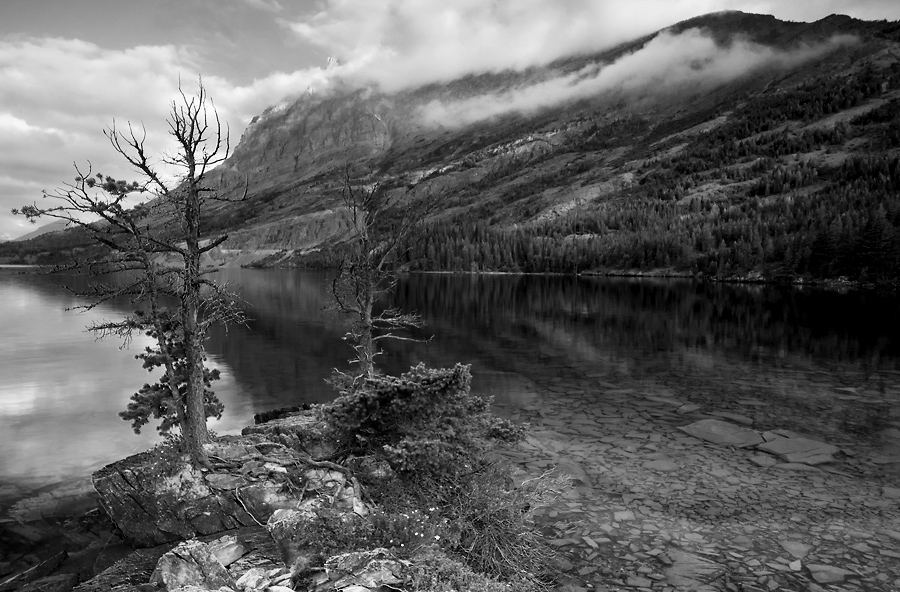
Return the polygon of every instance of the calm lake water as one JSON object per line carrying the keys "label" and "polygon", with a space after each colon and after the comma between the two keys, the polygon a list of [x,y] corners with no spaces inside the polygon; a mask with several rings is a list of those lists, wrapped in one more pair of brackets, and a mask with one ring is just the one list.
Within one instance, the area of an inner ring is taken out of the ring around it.
{"label": "calm lake water", "polygon": [[[391,304],[422,314],[429,326],[419,336],[433,336],[428,343],[394,343],[381,359],[382,369],[396,374],[421,361],[431,365],[472,364],[474,392],[495,395],[501,410],[514,414],[516,407],[535,403],[532,379],[601,373],[605,382],[640,388],[714,406],[736,397],[752,397],[782,416],[787,426],[859,440],[884,427],[900,427],[900,298],[868,292],[846,292],[753,285],[715,285],[683,280],[434,275],[418,275],[402,278]],[[36,491],[69,479],[81,478],[112,460],[144,449],[159,439],[150,425],[137,437],[117,415],[138,387],[152,378],[133,357],[149,341],[138,337],[126,348],[114,339],[96,341],[84,328],[95,321],[118,318],[132,308],[127,301],[109,303],[88,312],[66,310],[81,302],[60,284],[79,280],[28,274],[0,268],[0,490]],[[222,379],[213,386],[227,408],[221,421],[210,423],[217,433],[237,433],[258,412],[297,403],[327,401],[335,394],[325,382],[334,367],[347,369],[351,350],[343,339],[342,319],[323,309],[328,303],[325,274],[290,270],[225,270],[216,275],[246,300],[249,326],[215,330],[206,344],[211,364],[221,370]]]}

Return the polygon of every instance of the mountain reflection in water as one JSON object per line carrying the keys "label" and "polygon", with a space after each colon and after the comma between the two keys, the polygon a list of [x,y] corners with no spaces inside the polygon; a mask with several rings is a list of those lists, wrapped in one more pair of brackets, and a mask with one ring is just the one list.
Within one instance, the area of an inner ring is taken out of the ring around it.
{"label": "mountain reflection in water", "polygon": [[[789,424],[812,431],[836,430],[845,438],[862,438],[898,420],[900,307],[896,295],[757,285],[709,284],[680,280],[433,274],[402,277],[389,304],[422,314],[428,325],[416,336],[433,339],[425,343],[387,342],[380,363],[385,372],[398,373],[419,362],[442,367],[458,362],[472,364],[474,392],[494,395],[501,411],[513,413],[517,406],[539,404],[541,393],[536,383],[551,377],[583,379],[602,401],[604,385],[613,384],[727,409],[736,398],[756,398]],[[5,482],[28,488],[78,476],[158,440],[151,426],[138,438],[117,415],[138,387],[151,378],[132,357],[145,342],[139,336],[128,350],[109,338],[96,344],[83,328],[93,320],[121,317],[133,307],[127,300],[112,302],[82,316],[63,310],[79,302],[53,278],[0,270],[0,302],[5,318],[0,334],[0,493]],[[350,350],[340,316],[326,310],[328,274],[318,272],[238,269],[215,274],[246,301],[248,325],[213,329],[207,347],[210,363],[221,370],[223,379],[213,385],[226,407],[222,421],[209,424],[218,433],[236,432],[259,411],[301,403],[328,401],[335,393],[326,382],[333,368],[349,369]]]}

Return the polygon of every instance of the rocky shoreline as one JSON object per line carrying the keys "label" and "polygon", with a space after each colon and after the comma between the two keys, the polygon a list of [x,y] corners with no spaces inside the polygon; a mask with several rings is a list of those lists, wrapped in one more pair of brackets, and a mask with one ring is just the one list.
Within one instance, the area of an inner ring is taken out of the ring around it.
{"label": "rocky shoreline", "polygon": [[[771,407],[753,396],[740,399],[735,409],[724,410],[711,401],[685,400],[666,392],[607,382],[605,376],[582,369],[570,379],[556,377],[522,382],[523,404],[505,410],[510,418],[531,423],[530,437],[519,445],[498,452],[517,467],[516,479],[525,480],[554,469],[571,475],[574,486],[539,516],[540,528],[561,553],[558,589],[566,592],[631,590],[654,591],[701,590],[755,591],[798,590],[900,590],[900,431],[893,424],[868,440],[850,441],[818,424],[808,426],[814,433],[778,429]],[[48,493],[18,507],[31,509],[2,524],[5,546],[18,545],[20,556],[8,553],[0,563],[0,590],[61,591],[93,592],[119,584],[133,587],[146,584],[158,561],[176,542],[132,552],[121,533],[98,510],[81,511],[97,499],[81,491],[81,502]],[[233,533],[247,552],[233,570],[235,582],[253,566],[284,570],[268,532],[254,520],[244,520]],[[41,508],[63,509],[68,506],[80,512],[79,518],[42,517]],[[31,583],[13,579],[24,563],[31,568]],[[275,422],[270,433],[290,434],[291,428]],[[211,479],[228,491],[227,475]],[[801,442],[801,449],[784,449],[785,441]],[[201,535],[201,540],[219,540],[222,534]]]}

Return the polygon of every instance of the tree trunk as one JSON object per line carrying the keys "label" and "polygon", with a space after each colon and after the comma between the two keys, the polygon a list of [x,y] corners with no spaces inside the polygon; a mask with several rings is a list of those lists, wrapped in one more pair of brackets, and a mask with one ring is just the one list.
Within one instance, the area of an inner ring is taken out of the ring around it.
{"label": "tree trunk", "polygon": [[375,374],[374,364],[375,346],[373,336],[372,309],[372,303],[370,298],[361,317],[360,346],[359,358],[361,374],[368,378],[374,378]]}
{"label": "tree trunk", "polygon": [[206,423],[203,374],[203,333],[199,323],[200,295],[200,258],[199,229],[200,217],[199,188],[193,182],[185,189],[184,216],[186,246],[185,247],[183,282],[181,304],[182,324],[187,370],[187,387],[185,397],[187,428],[184,435],[192,463],[197,468],[209,466],[209,460],[202,446],[210,440]]}

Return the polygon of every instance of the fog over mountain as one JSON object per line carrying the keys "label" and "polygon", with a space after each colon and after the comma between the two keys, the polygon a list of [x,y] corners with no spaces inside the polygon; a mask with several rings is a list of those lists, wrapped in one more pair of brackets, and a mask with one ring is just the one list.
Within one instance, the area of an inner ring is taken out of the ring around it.
{"label": "fog over mountain", "polygon": [[693,28],[677,34],[664,31],[635,52],[627,54],[610,63],[592,63],[575,72],[563,74],[522,88],[513,88],[501,93],[483,95],[458,101],[432,101],[420,109],[419,115],[425,123],[452,126],[459,126],[511,112],[529,114],[541,109],[611,92],[629,93],[634,98],[649,95],[659,96],[685,89],[700,90],[713,87],[746,75],[756,69],[788,69],[821,56],[841,46],[849,46],[859,41],[853,35],[836,35],[815,44],[800,43],[793,47],[785,49],[770,47],[739,38],[723,47],[707,32]]}

